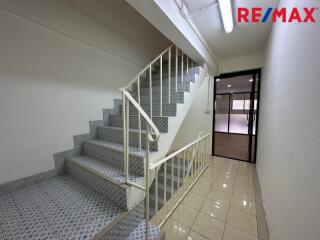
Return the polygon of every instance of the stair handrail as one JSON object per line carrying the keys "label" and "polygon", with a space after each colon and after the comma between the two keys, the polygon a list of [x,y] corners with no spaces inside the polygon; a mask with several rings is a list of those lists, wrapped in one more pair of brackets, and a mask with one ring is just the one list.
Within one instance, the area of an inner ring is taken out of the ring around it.
{"label": "stair handrail", "polygon": [[130,81],[126,86],[121,89],[127,89],[131,87],[143,73],[149,69],[153,64],[161,58],[161,56],[165,55],[173,46],[174,45],[171,45],[162,52],[153,60],[144,68],[131,80]]}
{"label": "stair handrail", "polygon": [[[159,161],[158,161],[154,163],[150,163],[149,171],[150,170],[152,170],[160,166],[165,162],[171,159],[187,149],[191,146],[205,138],[210,135],[210,133],[200,132],[198,138],[192,142],[186,145],[173,153],[172,153]],[[203,134],[205,134],[204,136],[200,136]]]}
{"label": "stair handrail", "polygon": [[[186,176],[189,176],[190,174],[191,169],[194,163],[195,155],[197,151],[198,147],[199,140],[196,144],[196,146],[194,150],[192,155],[192,159],[189,164],[188,170],[187,171]],[[198,138],[202,139],[201,138],[201,135],[206,134],[203,137],[203,138],[209,135],[210,135],[210,133],[200,132],[198,136]]]}
{"label": "stair handrail", "polygon": [[[160,227],[164,224],[181,202],[208,166],[209,156],[209,141],[210,133],[200,132],[197,139],[188,144],[171,154],[156,163],[151,163],[148,170],[155,173],[154,189],[155,199],[154,197],[155,214],[153,219]],[[164,205],[169,201],[177,198],[177,202],[171,202],[170,204],[169,213],[161,213],[162,218],[158,222],[158,215],[159,211],[158,206],[159,202],[158,198],[159,198],[159,169],[163,169],[164,174],[161,178],[163,181],[163,196],[164,202],[163,209],[169,210]],[[170,163],[171,160],[171,180],[171,186],[167,186],[167,167]],[[174,171],[175,160],[177,160],[177,176],[175,175]],[[167,187],[171,193],[171,197],[167,201]],[[146,190],[147,201],[150,195],[148,187]],[[146,206],[146,211],[149,215],[149,200]],[[189,164],[185,167],[185,161],[189,161]],[[177,184],[174,184],[175,178],[177,178]],[[183,170],[182,177],[179,170]],[[183,166],[181,166],[181,160],[183,160]],[[178,187],[175,192],[174,186]],[[179,196],[174,197],[176,193]],[[187,173],[184,171],[187,170]]]}
{"label": "stair handrail", "polygon": [[151,128],[152,129],[155,136],[155,138],[154,138],[152,133],[150,132],[148,135],[148,140],[151,142],[157,141],[160,137],[160,132],[154,123],[148,115],[143,109],[132,96],[128,91],[123,88],[121,88],[120,91],[124,94],[125,98],[129,100],[131,102],[141,115],[146,121],[147,123]]}

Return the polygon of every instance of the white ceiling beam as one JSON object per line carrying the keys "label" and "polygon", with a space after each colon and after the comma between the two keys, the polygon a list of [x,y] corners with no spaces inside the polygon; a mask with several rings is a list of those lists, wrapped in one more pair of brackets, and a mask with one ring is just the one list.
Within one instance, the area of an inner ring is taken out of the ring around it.
{"label": "white ceiling beam", "polygon": [[184,18],[180,12],[179,8],[173,0],[127,0],[128,3],[134,8],[161,32],[177,46],[180,48],[187,54],[195,60],[199,62],[203,62],[207,63],[213,74],[218,72],[218,68],[217,61],[215,56],[210,49],[206,44],[205,41],[197,31],[196,27],[191,24]]}

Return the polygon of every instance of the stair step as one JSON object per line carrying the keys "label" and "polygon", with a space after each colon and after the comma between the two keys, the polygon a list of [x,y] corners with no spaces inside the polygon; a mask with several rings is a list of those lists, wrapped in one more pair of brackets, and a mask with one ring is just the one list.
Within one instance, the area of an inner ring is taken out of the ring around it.
{"label": "stair step", "polygon": [[[168,117],[165,117],[153,116],[152,120],[157,127],[159,131],[163,133],[167,133],[168,131]],[[113,127],[122,127],[122,115],[116,114],[112,115],[110,115],[109,118],[110,126]],[[129,128],[132,129],[138,129],[138,116],[132,116],[134,115],[130,116],[129,117]],[[141,122],[141,128],[142,130],[146,130],[146,123],[144,119],[142,117]]]}
{"label": "stair step", "polygon": [[[105,141],[112,142],[120,144],[123,144],[123,128],[111,127],[99,127],[97,130],[97,134],[98,138]],[[129,144],[131,147],[138,148],[139,146],[139,141],[138,143],[139,138],[139,134],[138,130],[130,129],[129,132]],[[146,147],[146,131],[142,130],[141,135],[141,146],[144,150]],[[157,151],[158,149],[158,141],[150,143],[150,151]]]}
{"label": "stair step", "polygon": [[[179,103],[183,104],[184,102],[184,92],[177,92],[170,94],[171,102],[172,103]],[[142,95],[140,98],[140,103],[142,104],[146,103],[149,104],[150,100],[150,99],[149,95]],[[152,99],[153,103],[160,104],[160,94],[154,94],[152,97]],[[168,103],[169,99],[169,95],[168,93],[164,93],[162,96],[162,99],[163,103]],[[136,99],[137,99],[136,94],[134,95],[133,93],[133,97]]]}
{"label": "stair step", "polygon": [[[175,103],[171,103],[169,104],[167,103],[163,103],[162,106],[162,116],[176,116],[177,110],[177,106]],[[154,116],[160,116],[160,104],[154,103],[152,105],[152,112]],[[149,115],[150,115],[150,103],[141,103],[141,106],[145,112]],[[138,115],[138,111],[131,103],[130,106],[129,111],[130,115]]]}
{"label": "stair step", "polygon": [[[98,139],[93,139],[95,140],[84,141],[82,146],[84,154],[88,156],[105,162],[109,165],[113,167],[122,171],[124,169],[123,152],[123,145],[118,143],[105,141]],[[130,173],[135,175],[142,176],[144,175],[143,168],[143,160],[145,155],[145,151],[133,147],[129,147],[129,165]]]}
{"label": "stair step", "polygon": [[[128,206],[127,205],[127,188],[129,187],[123,184],[123,178],[122,174],[119,170],[112,167],[106,164],[103,164],[101,161],[81,155],[82,156],[76,156],[69,158],[66,162],[67,172],[74,177],[103,196],[107,199],[121,208],[126,210]],[[132,179],[137,181],[140,177],[131,176]]]}
{"label": "stair step", "polygon": [[137,204],[131,209],[121,216],[115,221],[97,235],[95,239],[122,240],[126,239],[130,236],[132,232],[134,232],[144,218],[144,201],[141,201],[141,202]]}
{"label": "stair step", "polygon": [[[190,92],[190,81],[184,81],[181,85],[181,82],[178,86],[178,92]],[[150,90],[148,86],[145,86],[140,89],[140,95],[143,96],[148,95],[150,94]],[[160,86],[158,85],[152,87],[152,94],[159,95],[160,95]],[[163,85],[162,90],[162,94],[168,94],[169,90],[168,91],[168,87]],[[175,88],[173,84],[172,85],[171,90],[170,88],[171,93],[173,93],[175,92]]]}
{"label": "stair step", "polygon": [[[145,237],[146,227],[145,220],[143,220],[138,226],[130,235],[126,240],[143,240],[147,239]],[[155,225],[150,223],[149,226],[149,239],[152,240],[163,240],[165,239],[159,228]]]}

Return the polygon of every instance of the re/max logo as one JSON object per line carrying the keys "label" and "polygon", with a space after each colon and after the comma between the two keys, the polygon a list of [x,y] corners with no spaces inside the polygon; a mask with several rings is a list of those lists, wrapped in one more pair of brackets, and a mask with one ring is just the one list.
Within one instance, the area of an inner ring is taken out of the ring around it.
{"label": "re/max logo", "polygon": [[244,22],[251,22],[255,23],[262,22],[266,22],[270,19],[273,23],[278,21],[285,22],[314,23],[316,22],[315,13],[319,9],[315,7],[309,8],[305,7],[301,9],[295,8],[290,9],[284,8],[273,8],[271,7],[264,10],[263,8],[259,7],[255,7],[250,9],[248,8],[239,7],[237,11],[237,20],[239,23]]}

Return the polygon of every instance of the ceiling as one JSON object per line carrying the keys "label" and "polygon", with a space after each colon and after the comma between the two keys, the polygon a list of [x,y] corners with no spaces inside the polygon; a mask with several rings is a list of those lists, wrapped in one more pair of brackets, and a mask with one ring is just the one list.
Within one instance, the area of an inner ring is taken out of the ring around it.
{"label": "ceiling", "polygon": [[252,88],[252,82],[248,80],[253,80],[253,75],[251,74],[247,75],[243,75],[226,78],[224,78],[216,79],[216,92],[217,94],[222,93],[227,93],[246,92],[251,92]]}
{"label": "ceiling", "polygon": [[[211,49],[219,59],[223,59],[235,57],[245,56],[264,53],[263,52],[265,48],[269,33],[272,27],[271,23],[236,23],[236,9],[239,7],[246,7],[250,8],[259,6],[260,7],[274,7],[278,5],[278,0],[231,0],[232,2],[234,22],[235,23],[233,32],[227,34],[224,30],[218,5],[212,5],[197,13],[192,19]],[[182,0],[190,12],[194,12],[201,8],[217,1],[218,0]]]}

